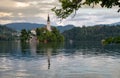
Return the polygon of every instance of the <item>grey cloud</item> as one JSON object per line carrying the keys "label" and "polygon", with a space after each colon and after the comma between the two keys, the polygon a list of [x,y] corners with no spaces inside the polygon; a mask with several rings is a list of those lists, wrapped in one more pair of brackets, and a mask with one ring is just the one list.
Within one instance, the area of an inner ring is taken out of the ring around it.
{"label": "grey cloud", "polygon": [[46,20],[42,18],[29,17],[14,17],[16,18],[12,17],[1,17],[0,20],[4,20],[5,22],[5,20],[18,21],[30,22],[41,23],[46,23]]}
{"label": "grey cloud", "polygon": [[67,20],[68,21],[80,21],[83,20],[81,21],[85,20],[89,20],[85,18],[72,18]]}
{"label": "grey cloud", "polygon": [[118,15],[107,15],[103,16],[103,19],[115,19],[119,18],[120,20],[120,14]]}
{"label": "grey cloud", "polygon": [[[12,8],[4,7],[0,7],[0,12],[11,12],[15,14],[18,13],[22,13],[27,16],[30,15],[35,15],[39,13],[47,13],[51,11],[51,7],[52,8],[55,6],[53,5],[57,3],[53,2],[55,3],[39,3],[43,1],[43,0],[40,1],[39,0],[35,0],[33,1],[39,1],[38,3],[37,5],[32,5],[28,7],[22,8]],[[24,2],[28,2],[33,0],[29,0],[30,1],[26,0],[22,1],[24,0],[14,0],[12,1]]]}
{"label": "grey cloud", "polygon": [[[19,21],[25,21],[29,22],[42,23],[46,23],[45,16],[43,16],[48,14],[46,13],[50,13],[52,16],[51,22],[52,24],[56,24],[58,22],[58,18],[57,20],[51,11],[51,7],[52,8],[56,6],[59,6],[60,5],[58,1],[59,0],[4,0],[4,1],[2,0],[1,2],[1,4],[6,2],[11,4],[10,8],[9,6],[8,8],[7,4],[1,5],[0,4],[0,12],[11,13],[12,13],[12,17],[1,17],[0,20],[4,20]],[[88,9],[85,8],[83,9],[78,10],[76,15],[73,19],[72,16],[74,15],[72,15],[66,19],[65,18],[66,22],[64,22],[64,24],[68,24],[68,23],[70,24],[71,23],[75,25],[91,25],[95,24],[108,22],[114,19],[116,19],[116,20],[113,21],[115,22],[117,20],[117,21],[120,20],[120,14],[118,14],[114,12],[110,9],[109,10],[105,9],[92,9],[88,8]],[[12,5],[13,2],[14,4],[16,3],[18,3],[16,2],[26,3],[30,5],[26,7],[15,7],[15,5]]]}

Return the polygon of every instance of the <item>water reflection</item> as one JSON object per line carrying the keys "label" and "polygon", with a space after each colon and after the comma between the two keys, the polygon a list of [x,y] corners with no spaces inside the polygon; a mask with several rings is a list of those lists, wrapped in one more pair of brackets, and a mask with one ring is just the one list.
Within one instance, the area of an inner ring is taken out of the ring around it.
{"label": "water reflection", "polygon": [[81,53],[82,55],[86,55],[90,54],[95,55],[99,55],[104,54],[108,56],[114,56],[119,57],[120,53],[120,44],[114,45],[116,44],[104,46],[99,42],[72,42],[72,44],[68,42],[69,43],[65,42],[67,43],[47,43],[49,44],[39,43],[33,42],[29,43],[13,42],[9,42],[9,41],[7,42],[0,42],[0,56],[15,56],[13,57],[17,56],[28,57],[39,56],[43,57],[44,56],[48,56],[48,54],[51,54],[51,56],[56,55],[58,55],[60,53],[65,53],[67,55],[71,54],[75,54],[77,52]]}
{"label": "water reflection", "polygon": [[119,69],[120,63],[120,45],[112,45],[102,46],[100,42],[74,42],[74,41],[71,43],[48,43],[48,44],[32,42],[31,43],[11,42],[0,42],[0,78],[44,78],[88,78],[118,78],[120,77],[119,72],[120,74],[120,67]]}
{"label": "water reflection", "polygon": [[[57,51],[58,53],[57,49],[63,48],[63,44],[65,43],[58,43],[54,42],[56,43],[46,43],[48,44],[43,43],[39,43],[37,46],[37,54],[41,54],[39,55],[43,54],[40,52],[44,52],[42,53],[45,54],[47,56],[48,68],[49,69],[50,69],[51,61],[51,56],[54,55],[58,54]],[[41,51],[42,49],[43,51]]]}

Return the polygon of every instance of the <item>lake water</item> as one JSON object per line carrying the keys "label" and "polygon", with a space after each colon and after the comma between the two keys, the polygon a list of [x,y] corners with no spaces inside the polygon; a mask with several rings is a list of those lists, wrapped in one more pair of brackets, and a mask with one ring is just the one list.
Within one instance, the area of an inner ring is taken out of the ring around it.
{"label": "lake water", "polygon": [[63,43],[54,43],[44,44],[40,43],[40,44],[33,42],[28,44],[28,43],[13,42],[9,42],[5,41],[7,42],[0,42],[0,78],[120,78],[120,45],[116,45],[114,44],[112,45],[102,46],[101,43],[97,42],[83,42]]}

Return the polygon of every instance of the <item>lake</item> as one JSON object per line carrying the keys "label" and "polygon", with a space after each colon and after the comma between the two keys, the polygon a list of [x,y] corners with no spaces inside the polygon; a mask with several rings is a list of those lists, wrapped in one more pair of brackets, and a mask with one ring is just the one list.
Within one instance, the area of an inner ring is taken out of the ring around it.
{"label": "lake", "polygon": [[120,46],[119,44],[115,45],[115,44],[104,46],[102,46],[100,42],[78,42],[54,43],[50,43],[46,44],[33,42],[29,43],[24,43],[12,41],[1,41],[0,44],[0,78],[120,78]]}

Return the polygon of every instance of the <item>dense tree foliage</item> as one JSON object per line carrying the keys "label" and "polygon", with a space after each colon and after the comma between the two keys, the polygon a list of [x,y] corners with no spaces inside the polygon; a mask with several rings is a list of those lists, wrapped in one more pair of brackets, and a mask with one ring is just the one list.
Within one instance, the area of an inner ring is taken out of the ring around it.
{"label": "dense tree foliage", "polygon": [[21,31],[21,36],[20,37],[22,42],[28,41],[30,39],[30,35],[29,31],[28,31],[24,29],[22,30]]}
{"label": "dense tree foliage", "polygon": [[16,37],[15,36],[16,31],[12,29],[2,25],[0,25],[0,40],[12,40]]}
{"label": "dense tree foliage", "polygon": [[41,42],[47,41],[48,42],[61,42],[65,39],[64,38],[60,33],[55,27],[52,27],[52,31],[51,32],[49,31],[45,28],[37,28],[36,31],[38,40]]}
{"label": "dense tree foliage", "polygon": [[115,37],[120,36],[120,26],[90,26],[92,27],[88,26],[90,27],[76,27],[70,30],[64,32],[63,34],[65,38],[65,40],[69,40],[82,41],[100,41],[107,38],[111,37]]}
{"label": "dense tree foliage", "polygon": [[[95,5],[100,5],[102,7],[113,8],[111,7],[115,6],[120,8],[120,1],[118,0],[59,0],[59,1],[61,4],[61,8],[56,8],[56,7],[51,10],[55,12],[55,13],[58,17],[59,18],[63,19],[67,17],[72,13],[75,12],[75,14],[77,10],[83,5],[87,5],[91,6],[91,4],[93,8]],[[120,9],[118,9],[118,13],[120,10]]]}
{"label": "dense tree foliage", "polygon": [[116,44],[120,43],[120,36],[116,36],[118,37],[110,37],[103,40],[102,41],[102,42],[104,45],[109,44],[116,43]]}

